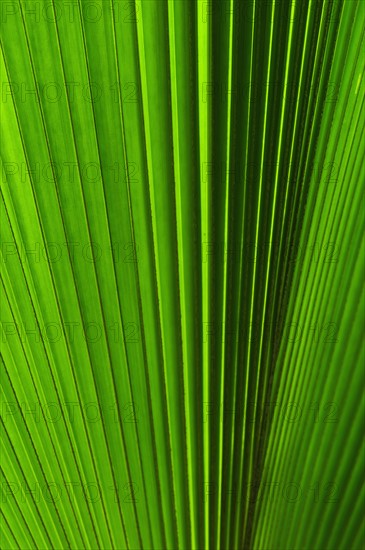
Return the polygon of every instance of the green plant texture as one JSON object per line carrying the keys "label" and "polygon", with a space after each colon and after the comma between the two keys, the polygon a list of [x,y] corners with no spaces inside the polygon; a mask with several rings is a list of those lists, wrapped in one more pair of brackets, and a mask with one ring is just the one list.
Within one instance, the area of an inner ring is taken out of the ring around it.
{"label": "green plant texture", "polygon": [[365,544],[364,354],[364,119],[365,3],[355,0],[1,0],[1,328],[1,549],[216,550],[362,550]]}

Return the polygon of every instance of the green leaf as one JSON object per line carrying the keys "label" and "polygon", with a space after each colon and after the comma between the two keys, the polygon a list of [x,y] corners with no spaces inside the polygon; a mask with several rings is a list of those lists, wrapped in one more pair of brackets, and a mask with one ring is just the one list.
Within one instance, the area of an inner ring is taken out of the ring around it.
{"label": "green leaf", "polygon": [[1,547],[5,549],[240,549],[358,549],[364,546],[364,308],[364,5],[357,0],[255,0],[251,2],[204,0],[4,0],[1,5],[1,401]]}

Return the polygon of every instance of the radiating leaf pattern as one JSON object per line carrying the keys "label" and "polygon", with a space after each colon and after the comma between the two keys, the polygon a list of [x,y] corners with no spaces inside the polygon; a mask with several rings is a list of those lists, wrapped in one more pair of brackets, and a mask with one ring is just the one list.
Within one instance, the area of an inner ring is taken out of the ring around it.
{"label": "radiating leaf pattern", "polygon": [[2,0],[1,5],[2,37],[1,70],[1,197],[1,549],[239,549],[362,549],[364,545],[364,235],[364,3],[358,0]]}

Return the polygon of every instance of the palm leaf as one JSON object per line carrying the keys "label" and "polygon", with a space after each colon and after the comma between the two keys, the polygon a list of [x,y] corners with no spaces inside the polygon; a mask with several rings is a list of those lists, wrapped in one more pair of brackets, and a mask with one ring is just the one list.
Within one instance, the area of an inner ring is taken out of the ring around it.
{"label": "palm leaf", "polygon": [[364,411],[364,222],[363,199],[364,161],[363,132],[364,6],[356,0],[294,1],[113,0],[37,1],[2,2],[1,267],[1,478],[1,548],[227,549],[234,548],[361,548],[364,544],[364,448],[362,435]]}

